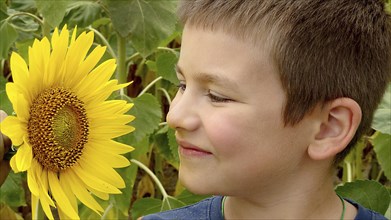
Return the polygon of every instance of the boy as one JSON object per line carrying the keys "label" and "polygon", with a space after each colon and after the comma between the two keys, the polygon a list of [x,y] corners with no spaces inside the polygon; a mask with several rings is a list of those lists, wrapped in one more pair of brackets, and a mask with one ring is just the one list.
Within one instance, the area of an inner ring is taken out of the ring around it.
{"label": "boy", "polygon": [[181,162],[179,176],[183,184],[193,193],[218,195],[191,206],[143,217],[143,220],[154,219],[386,219],[379,214],[366,209],[352,201],[343,199],[334,193],[333,178],[334,168],[345,156],[360,137],[369,129],[374,111],[380,101],[390,77],[391,25],[381,0],[194,0],[180,2],[179,16],[184,26],[180,58],[177,65],[177,73],[180,83],[178,92],[172,103],[167,119],[170,126],[176,130]]}

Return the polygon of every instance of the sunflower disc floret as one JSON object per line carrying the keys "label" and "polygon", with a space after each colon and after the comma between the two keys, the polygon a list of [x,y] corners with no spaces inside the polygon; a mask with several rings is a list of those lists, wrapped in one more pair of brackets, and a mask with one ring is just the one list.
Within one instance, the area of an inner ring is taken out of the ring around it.
{"label": "sunflower disc floret", "polygon": [[107,100],[112,92],[126,87],[130,83],[118,84],[118,80],[110,80],[116,66],[114,59],[108,60],[96,66],[107,48],[99,46],[90,51],[94,37],[93,32],[83,32],[77,38],[75,29],[71,37],[66,26],[59,32],[56,28],[50,41],[46,38],[35,40],[33,44],[29,49],[29,61],[28,66],[21,56],[13,52],[10,60],[13,82],[6,84],[6,93],[12,104],[16,115],[7,117],[1,124],[1,131],[10,138],[17,151],[11,159],[10,164],[14,172],[27,171],[27,183],[31,192],[33,216],[35,218],[36,207],[40,205],[48,218],[53,220],[52,207],[57,208],[60,219],[79,219],[78,212],[78,200],[100,215],[104,210],[94,198],[95,196],[105,200],[109,199],[109,194],[121,194],[120,188],[124,188],[125,184],[122,178],[114,169],[128,166],[130,161],[121,155],[134,150],[130,146],[117,142],[112,139],[133,131],[133,127],[127,124],[133,120],[134,116],[125,114],[133,105],[121,100]]}

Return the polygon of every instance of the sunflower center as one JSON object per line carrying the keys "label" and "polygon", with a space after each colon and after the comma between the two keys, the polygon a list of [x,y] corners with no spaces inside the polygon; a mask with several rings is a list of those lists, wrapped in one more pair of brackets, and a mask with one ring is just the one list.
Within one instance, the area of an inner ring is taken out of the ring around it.
{"label": "sunflower center", "polygon": [[50,88],[41,93],[34,101],[30,109],[30,118],[28,122],[28,131],[29,141],[32,147],[33,154],[40,164],[51,171],[58,172],[72,166],[77,162],[81,155],[85,144],[88,139],[88,134],[89,128],[84,103],[77,98],[72,92],[60,87],[61,88]]}

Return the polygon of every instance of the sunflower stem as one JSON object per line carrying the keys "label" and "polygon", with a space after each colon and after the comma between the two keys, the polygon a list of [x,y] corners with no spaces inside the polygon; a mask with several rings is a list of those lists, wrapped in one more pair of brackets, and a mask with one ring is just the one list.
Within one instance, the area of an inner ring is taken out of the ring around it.
{"label": "sunflower stem", "polygon": [[146,172],[153,180],[158,187],[161,192],[164,199],[168,197],[168,195],[164,188],[162,184],[157,177],[149,168],[139,161],[135,159],[131,159],[130,161],[135,164]]}
{"label": "sunflower stem", "polygon": [[[117,35],[117,44],[118,48],[117,67],[117,75],[116,77],[120,85],[121,84],[128,82],[127,81],[126,60],[126,38],[121,36],[118,33]],[[124,88],[122,88],[120,92],[121,95],[124,95]]]}
{"label": "sunflower stem", "polygon": [[154,80],[150,83],[142,90],[138,96],[139,97],[145,93],[147,91],[157,82],[162,79],[164,78],[160,76]]}

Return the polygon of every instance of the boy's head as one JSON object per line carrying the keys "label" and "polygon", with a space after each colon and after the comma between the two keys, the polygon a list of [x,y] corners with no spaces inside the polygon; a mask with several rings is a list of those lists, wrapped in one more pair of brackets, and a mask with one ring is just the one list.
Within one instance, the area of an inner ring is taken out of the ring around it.
{"label": "boy's head", "polygon": [[380,0],[258,0],[221,0],[194,0],[192,1],[182,1],[178,10],[180,19],[183,24],[214,31],[219,30],[231,34],[256,46],[261,46],[269,51],[274,66],[278,73],[287,97],[283,113],[284,122],[286,126],[292,126],[298,123],[319,104],[323,105],[332,100],[342,97],[347,97],[356,101],[362,109],[362,119],[355,135],[345,150],[339,153],[335,159],[337,163],[343,159],[362,134],[369,129],[374,112],[378,105],[390,79],[391,67],[391,25],[389,17],[385,12],[384,2]]}

